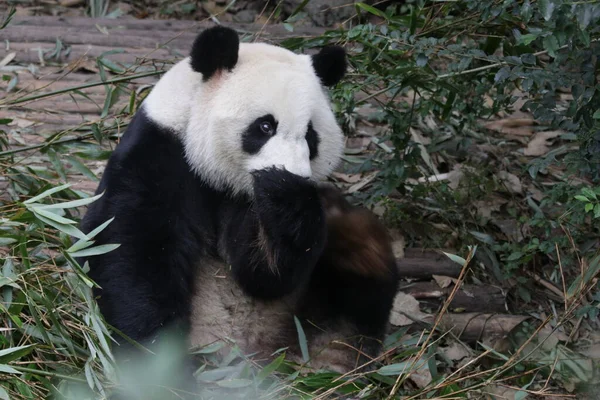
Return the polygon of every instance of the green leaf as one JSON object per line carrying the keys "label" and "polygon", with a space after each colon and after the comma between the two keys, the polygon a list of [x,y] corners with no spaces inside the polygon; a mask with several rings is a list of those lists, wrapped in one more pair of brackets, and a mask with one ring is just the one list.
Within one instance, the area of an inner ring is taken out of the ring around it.
{"label": "green leaf", "polygon": [[24,204],[28,204],[36,202],[39,200],[70,187],[72,185],[70,184],[65,184],[60,186],[49,189],[38,195],[27,200],[22,203]]}
{"label": "green leaf", "polygon": [[0,363],[7,363],[13,361],[22,357],[30,353],[33,349],[34,345],[26,345],[24,346],[13,347],[6,349],[0,350]]}
{"label": "green leaf", "polygon": [[21,288],[15,281],[15,280],[8,277],[2,276],[0,276],[0,287],[9,286],[17,289],[21,289]]}
{"label": "green leaf", "polygon": [[386,365],[377,370],[378,374],[386,376],[397,376],[401,374],[401,373],[405,373],[409,371],[409,367],[412,362],[406,361],[405,362],[397,363]]}
{"label": "green leaf", "polygon": [[518,41],[518,44],[527,45],[528,45],[539,37],[538,36],[537,34],[524,34],[526,35],[521,35]]}
{"label": "green leaf", "polygon": [[501,83],[505,81],[510,75],[510,67],[506,66],[502,68],[495,74],[494,81],[497,83]]}
{"label": "green leaf", "polygon": [[310,0],[303,0],[293,11],[288,19],[295,16],[297,14],[303,10]]}
{"label": "green leaf", "polygon": [[31,211],[39,215],[41,215],[58,223],[63,224],[76,224],[76,221],[66,218],[47,210],[43,208],[38,206],[39,207],[31,207]]}
{"label": "green leaf", "polygon": [[600,218],[600,203],[596,203],[596,205],[594,207],[594,218]]}
{"label": "green leaf", "polygon": [[419,67],[423,67],[427,64],[428,60],[428,58],[424,53],[420,53],[417,55],[416,64]]}
{"label": "green leaf", "polygon": [[593,118],[596,119],[600,119],[600,109],[599,109],[595,111],[593,115]]}
{"label": "green leaf", "polygon": [[107,253],[116,249],[121,246],[118,244],[104,244],[106,245],[101,245],[71,253],[70,252],[71,256],[75,258],[80,257],[85,257],[99,255]]}
{"label": "green leaf", "polygon": [[194,351],[193,354],[211,354],[216,352],[223,348],[225,345],[223,342],[219,341]]}
{"label": "green leaf", "polygon": [[97,227],[89,233],[88,233],[87,237],[90,239],[94,238],[94,237],[107,227],[115,218],[116,217],[113,217],[111,218],[102,224]]}
{"label": "green leaf", "polygon": [[256,378],[258,382],[261,382],[278,369],[285,359],[285,354],[282,354],[265,367],[258,373]]}
{"label": "green leaf", "polygon": [[298,318],[294,315],[294,319],[297,330],[299,342],[303,359],[305,363],[309,361],[309,357],[307,341],[305,333]]}
{"label": "green leaf", "polygon": [[73,225],[62,224],[47,218],[35,212],[34,211],[34,215],[43,222],[69,235],[77,237],[77,238],[86,240],[88,239],[86,235],[78,229],[72,226]]}
{"label": "green leaf", "polygon": [[523,253],[521,252],[513,252],[515,253],[511,253],[507,259],[507,261],[515,261],[520,259],[523,257]]}
{"label": "green leaf", "polygon": [[90,204],[100,198],[105,193],[103,192],[99,194],[91,197],[60,203],[45,205],[36,206],[36,210],[41,208],[46,210],[51,209],[58,209],[75,208]]}
{"label": "green leaf", "polygon": [[18,239],[10,237],[0,237],[0,246],[7,246],[14,243],[18,241]]}
{"label": "green leaf", "polygon": [[10,397],[8,393],[4,388],[0,386],[0,400],[10,400]]}
{"label": "green leaf", "polygon": [[253,383],[252,380],[246,379],[228,379],[230,380],[225,380],[217,381],[216,384],[221,387],[228,388],[241,388],[249,386]]}
{"label": "green leaf", "polygon": [[595,192],[589,188],[584,188],[582,189],[582,193],[586,198],[597,200],[597,196]]}
{"label": "green leaf", "polygon": [[4,364],[0,364],[0,373],[15,374],[20,374],[21,372],[9,366]]}
{"label": "green leaf", "polygon": [[66,172],[63,165],[61,160],[56,152],[53,148],[48,148],[46,153],[51,163],[54,167],[59,176],[62,180],[66,182],[67,180]]}
{"label": "green leaf", "polygon": [[585,206],[585,211],[586,213],[590,211],[594,208],[594,204],[592,203],[587,203]]}
{"label": "green leaf", "polygon": [[555,6],[553,1],[549,0],[538,0],[537,4],[538,4],[539,9],[543,17],[546,21],[549,21],[552,16]]}
{"label": "green leaf", "polygon": [[84,164],[75,157],[71,156],[65,156],[66,160],[72,165],[72,168],[79,172],[83,175],[95,181],[99,181],[98,177]]}
{"label": "green leaf", "polygon": [[494,239],[491,235],[484,233],[476,231],[470,231],[469,233],[482,242],[488,244],[495,244],[495,240]]}
{"label": "green leaf", "polygon": [[551,35],[544,38],[543,43],[544,49],[547,50],[549,55],[554,58],[556,57],[556,52],[559,48],[560,47],[557,39],[554,35]]}
{"label": "green leaf", "polygon": [[514,400],[521,400],[525,399],[528,395],[528,392],[522,390],[517,392],[514,395]]}
{"label": "green leaf", "polygon": [[409,360],[398,363],[386,365],[377,370],[378,374],[386,376],[397,376],[401,374],[419,370],[423,368],[428,368],[428,363],[426,359],[420,359],[416,361]]}
{"label": "green leaf", "polygon": [[387,19],[387,15],[378,9],[375,8],[371,6],[361,2],[357,2],[359,3],[355,3],[357,9],[360,8],[374,15]]}
{"label": "green leaf", "polygon": [[592,280],[597,275],[600,270],[600,256],[597,256],[590,262],[588,267],[583,274],[584,275],[579,275],[569,287],[567,293],[568,298],[571,298],[577,294],[579,290],[589,284]]}
{"label": "green leaf", "polygon": [[580,201],[585,202],[589,202],[590,200],[586,197],[582,195],[577,195],[575,196],[574,197],[574,198]]}
{"label": "green leaf", "polygon": [[443,252],[445,255],[453,261],[463,266],[466,264],[466,260],[463,258],[459,256],[452,254],[444,252]]}

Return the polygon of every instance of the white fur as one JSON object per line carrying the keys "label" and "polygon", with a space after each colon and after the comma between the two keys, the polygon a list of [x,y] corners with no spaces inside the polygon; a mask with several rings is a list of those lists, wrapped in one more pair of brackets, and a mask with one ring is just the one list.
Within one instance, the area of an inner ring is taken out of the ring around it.
{"label": "white fur", "polygon": [[[227,264],[215,259],[204,259],[195,279],[195,294],[192,301],[191,328],[189,338],[191,347],[203,347],[218,342],[226,344],[220,351],[221,356],[228,355],[233,341],[245,355],[252,355],[256,359],[267,359],[277,350],[299,342],[294,321],[294,309],[302,290],[283,298],[272,301],[265,301],[252,298],[246,295],[230,274]],[[357,352],[347,344],[347,338],[357,333],[354,327],[346,321],[333,321],[334,331],[323,330],[316,334],[308,334],[307,339],[310,358],[308,366],[315,369],[329,369],[343,374],[357,367]],[[302,356],[299,352],[287,349],[286,359],[303,365]]]}
{"label": "white fur", "polygon": [[[238,63],[231,72],[218,73],[206,82],[202,82],[202,76],[191,69],[189,58],[182,60],[165,74],[146,99],[143,106],[151,118],[161,125],[174,130],[184,141],[187,158],[197,173],[216,188],[252,194],[251,171],[271,166],[279,166],[299,175],[319,180],[330,174],[338,164],[343,150],[343,134],[334,117],[328,96],[315,73],[309,56],[296,54],[283,48],[263,43],[240,43]],[[256,155],[247,154],[242,149],[241,135],[256,118],[271,113],[278,122],[277,132]],[[305,140],[306,130],[311,121],[320,141],[317,156],[310,162],[308,147]]]}

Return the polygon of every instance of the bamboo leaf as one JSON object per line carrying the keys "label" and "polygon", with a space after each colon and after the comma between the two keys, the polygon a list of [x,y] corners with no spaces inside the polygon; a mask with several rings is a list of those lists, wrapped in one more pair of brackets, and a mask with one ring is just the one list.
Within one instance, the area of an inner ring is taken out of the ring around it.
{"label": "bamboo leaf", "polygon": [[308,346],[306,336],[304,331],[299,320],[295,315],[294,319],[297,330],[299,343],[303,359],[305,363],[309,361],[309,357]]}
{"label": "bamboo leaf", "polygon": [[71,187],[71,184],[65,184],[60,186],[49,189],[38,195],[27,200],[22,203],[25,204],[30,204],[47,197],[53,194],[61,191],[67,188]]}
{"label": "bamboo leaf", "polygon": [[101,245],[83,250],[72,252],[71,256],[76,258],[81,257],[85,257],[99,255],[107,253],[116,249],[121,246],[118,244],[107,244],[105,245]]}

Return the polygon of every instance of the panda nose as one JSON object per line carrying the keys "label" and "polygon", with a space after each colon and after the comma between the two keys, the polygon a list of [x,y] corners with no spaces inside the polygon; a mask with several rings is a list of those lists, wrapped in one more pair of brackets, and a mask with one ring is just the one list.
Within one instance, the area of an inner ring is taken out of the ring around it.
{"label": "panda nose", "polygon": [[310,153],[306,140],[291,140],[280,135],[276,135],[264,145],[259,154],[251,158],[248,162],[248,167],[250,171],[275,167],[287,170],[289,172],[302,177],[309,178],[312,176],[312,171],[309,157]]}

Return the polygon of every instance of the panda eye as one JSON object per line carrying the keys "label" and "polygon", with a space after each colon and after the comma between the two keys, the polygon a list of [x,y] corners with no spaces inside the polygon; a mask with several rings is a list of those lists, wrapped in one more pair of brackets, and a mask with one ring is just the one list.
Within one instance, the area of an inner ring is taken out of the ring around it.
{"label": "panda eye", "polygon": [[265,134],[270,136],[274,134],[274,129],[271,123],[267,121],[263,121],[265,122],[261,122],[259,126],[261,131]]}

